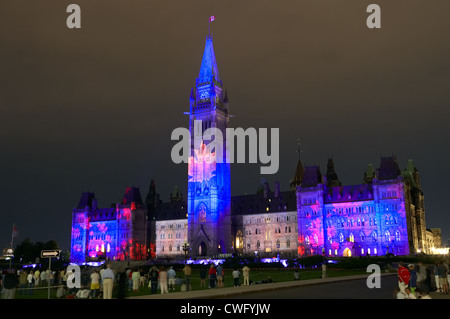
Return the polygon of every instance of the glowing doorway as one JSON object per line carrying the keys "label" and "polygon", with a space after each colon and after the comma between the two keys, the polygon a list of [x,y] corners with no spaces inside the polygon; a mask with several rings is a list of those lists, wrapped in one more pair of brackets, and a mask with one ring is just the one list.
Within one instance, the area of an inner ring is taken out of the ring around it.
{"label": "glowing doorway", "polygon": [[343,252],[343,256],[346,257],[351,257],[351,250],[348,248],[346,248]]}
{"label": "glowing doorway", "polygon": [[198,255],[201,256],[206,256],[207,254],[207,247],[205,243],[203,242],[202,241],[198,248]]}

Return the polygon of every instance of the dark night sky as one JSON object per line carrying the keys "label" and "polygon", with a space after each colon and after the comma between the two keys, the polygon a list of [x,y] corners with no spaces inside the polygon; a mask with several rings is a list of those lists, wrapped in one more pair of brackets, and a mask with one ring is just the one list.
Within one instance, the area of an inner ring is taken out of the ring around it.
{"label": "dark night sky", "polygon": [[[187,126],[190,91],[199,72],[210,15],[217,16],[212,26],[216,56],[221,77],[229,94],[233,127],[280,127],[280,169],[276,175],[260,176],[258,165],[232,164],[232,195],[254,192],[263,176],[272,184],[278,180],[285,191],[295,171],[297,139],[301,138],[303,165],[319,164],[324,172],[328,156],[333,157],[338,175],[344,185],[361,183],[366,166],[371,163],[378,168],[380,156],[396,154],[403,170],[409,157],[413,159],[420,172],[425,197],[427,228],[441,227],[444,241],[450,238],[450,220],[447,203],[450,177],[449,120],[450,75],[449,0],[397,0],[393,1],[323,0],[314,1],[258,0],[87,1],[19,1],[5,0],[0,3],[0,205],[1,209],[0,242],[4,248],[10,243],[12,223],[16,224],[19,232],[18,243],[28,237],[33,241],[57,240],[63,250],[70,246],[71,213],[83,191],[94,191],[102,207],[120,200],[127,186],[140,186],[142,198],[146,196],[150,180],[154,179],[162,199],[167,200],[174,185],[179,185],[185,194],[187,183],[187,166],[173,164],[169,155],[174,142],[169,137],[174,128]],[[382,28],[374,31],[366,27],[366,6],[371,3],[380,4],[382,12]],[[66,26],[66,8],[71,2],[81,5],[82,29],[70,31]]]}

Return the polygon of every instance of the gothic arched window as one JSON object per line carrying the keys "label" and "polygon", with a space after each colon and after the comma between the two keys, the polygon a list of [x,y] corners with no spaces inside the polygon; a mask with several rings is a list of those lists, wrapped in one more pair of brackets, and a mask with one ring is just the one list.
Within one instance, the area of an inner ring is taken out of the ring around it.
{"label": "gothic arched window", "polygon": [[385,233],[385,240],[386,242],[390,242],[390,234],[389,230],[386,230]]}
{"label": "gothic arched window", "polygon": [[354,242],[354,236],[351,232],[350,234],[349,239],[350,242]]}
{"label": "gothic arched window", "polygon": [[238,230],[237,235],[236,233],[236,238],[235,242],[236,249],[240,249],[243,248],[243,234],[241,230]]}
{"label": "gothic arched window", "polygon": [[395,233],[395,241],[400,242],[401,238],[400,236],[400,232],[397,230]]}
{"label": "gothic arched window", "polygon": [[372,234],[372,240],[375,244],[377,241],[377,235],[376,231],[373,231]]}

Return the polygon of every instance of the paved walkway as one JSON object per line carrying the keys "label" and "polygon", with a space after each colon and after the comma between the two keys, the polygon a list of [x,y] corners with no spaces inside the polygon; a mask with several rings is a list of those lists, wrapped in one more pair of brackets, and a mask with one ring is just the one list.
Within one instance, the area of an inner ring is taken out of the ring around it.
{"label": "paved walkway", "polygon": [[[222,297],[231,298],[235,295],[258,291],[267,291],[301,286],[314,285],[334,282],[361,279],[366,279],[369,274],[366,275],[360,275],[328,278],[322,279],[313,279],[296,281],[284,282],[261,284],[257,284],[249,286],[232,287],[228,287],[212,289],[195,290],[186,292],[174,292],[166,294],[157,294],[133,297],[129,299],[210,299]],[[434,299],[450,299],[450,295],[444,295],[437,293],[430,293],[431,297]],[[389,273],[387,274],[382,274],[382,276],[395,276],[395,273]]]}

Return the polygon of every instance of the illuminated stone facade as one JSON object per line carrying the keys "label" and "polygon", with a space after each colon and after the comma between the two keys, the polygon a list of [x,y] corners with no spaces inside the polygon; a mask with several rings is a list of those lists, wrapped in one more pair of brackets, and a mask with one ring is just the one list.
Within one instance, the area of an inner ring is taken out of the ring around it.
{"label": "illuminated stone facade", "polygon": [[[137,188],[128,188],[121,203],[109,208],[98,208],[94,194],[84,192],[77,207],[73,210],[71,258],[72,262],[83,262],[89,259],[138,260],[159,257],[183,258],[184,254],[182,247],[185,242],[190,244],[189,257],[207,256],[212,257],[227,254],[235,254],[251,256],[292,258],[317,254],[328,256],[354,256],[395,254],[407,255],[427,250],[424,201],[418,171],[412,161],[408,161],[405,169],[401,171],[395,157],[381,158],[380,167],[376,170],[369,164],[361,184],[345,186],[341,185],[334,168],[333,160],[329,160],[324,175],[318,166],[304,166],[299,159],[289,190],[281,192],[277,182],[272,192],[266,182],[262,182],[258,191],[251,195],[231,196],[230,175],[230,165],[225,160],[227,155],[224,140],[222,153],[208,149],[203,134],[209,129],[216,128],[224,132],[228,126],[228,96],[222,85],[214,53],[212,37],[207,36],[200,72],[190,96],[189,129],[191,136],[188,164],[188,192],[185,199],[175,188],[170,201],[163,203],[159,198],[153,180],[144,204]],[[200,126],[196,126],[196,121],[201,121]],[[224,158],[219,162],[218,154]]]}
{"label": "illuminated stone facade", "polygon": [[147,210],[140,197],[139,189],[132,187],[128,187],[121,203],[109,208],[101,208],[97,207],[97,200],[94,193],[87,192],[83,193],[77,206],[72,213],[71,262],[81,262],[103,260],[145,260],[147,256]]}
{"label": "illuminated stone facade", "polygon": [[389,253],[397,255],[407,255],[425,250],[426,240],[425,216],[423,202],[423,194],[420,188],[420,183],[417,170],[409,160],[406,170],[401,171],[395,157],[381,158],[380,168],[375,172],[370,164],[365,176],[363,184],[347,186],[342,186],[337,178],[332,160],[328,161],[327,174],[322,175],[317,166],[309,166],[305,168],[301,183],[296,189],[297,197],[298,227],[298,252],[300,256],[323,254],[327,256],[349,256],[382,255]]}
{"label": "illuminated stone facade", "polygon": [[[231,228],[229,237],[230,250],[225,254],[235,254],[251,256],[268,257],[276,256],[293,258],[297,256],[297,225],[296,196],[294,191],[280,192],[277,182],[275,186],[275,191],[271,191],[267,183],[263,182],[255,194],[236,196],[231,196]],[[188,237],[187,219],[182,217],[187,214],[186,201],[180,198],[173,199],[169,202],[157,205],[156,214],[154,219],[156,235],[155,245],[157,257],[176,257],[181,258],[184,254],[182,246]],[[224,256],[223,252],[209,253],[210,257]],[[190,250],[189,257],[197,256]]]}

